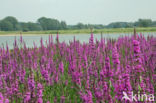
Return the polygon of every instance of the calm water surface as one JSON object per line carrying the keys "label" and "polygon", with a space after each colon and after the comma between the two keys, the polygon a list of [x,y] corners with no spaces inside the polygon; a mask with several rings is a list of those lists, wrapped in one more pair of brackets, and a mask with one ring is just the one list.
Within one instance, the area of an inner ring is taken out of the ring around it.
{"label": "calm water surface", "polygon": [[[63,42],[69,43],[69,41],[72,41],[75,35],[76,40],[79,40],[81,43],[86,42],[86,44],[89,40],[90,36],[90,34],[60,34],[59,37],[59,41],[61,42],[65,41]],[[23,36],[23,38],[25,42],[27,47],[33,47],[35,41],[35,44],[38,46],[40,46],[40,40],[42,37],[44,44],[47,39],[48,42],[48,39],[49,35],[35,35],[33,36]],[[19,39],[20,41],[20,36],[0,36],[0,47],[3,47],[4,46],[5,48],[7,43],[10,49],[13,48],[13,44],[16,37],[16,39],[18,44],[20,47]],[[129,36],[133,34],[125,34],[115,33],[113,34],[103,34],[102,37],[107,38],[112,38],[117,39],[119,37],[124,36],[126,36],[124,35]],[[156,33],[143,33],[143,34],[146,38],[148,35],[152,36],[152,35],[156,37]],[[100,40],[101,36],[100,34],[94,34],[94,39]],[[56,35],[53,35],[53,38],[55,42]]]}

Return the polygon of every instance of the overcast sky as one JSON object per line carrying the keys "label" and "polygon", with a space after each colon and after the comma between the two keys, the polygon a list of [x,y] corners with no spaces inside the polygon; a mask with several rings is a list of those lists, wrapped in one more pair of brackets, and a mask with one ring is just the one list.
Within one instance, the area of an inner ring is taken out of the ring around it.
{"label": "overcast sky", "polygon": [[2,19],[7,16],[12,16],[16,17],[19,21],[29,21],[36,22],[36,20],[40,17],[45,16],[43,17],[55,18],[59,20],[65,20],[67,24],[75,24],[79,22],[85,23],[100,24],[107,24],[111,22],[120,21],[135,21],[139,18],[149,18],[153,20],[156,20],[156,0],[0,0],[0,19]]}

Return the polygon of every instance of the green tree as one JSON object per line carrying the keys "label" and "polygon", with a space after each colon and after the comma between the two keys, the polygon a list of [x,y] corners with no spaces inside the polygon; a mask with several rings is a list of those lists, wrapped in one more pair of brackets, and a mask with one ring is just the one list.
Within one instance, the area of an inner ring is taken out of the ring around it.
{"label": "green tree", "polygon": [[67,25],[65,21],[61,21],[60,26],[61,24],[61,29],[64,29],[62,30],[67,29]]}
{"label": "green tree", "polygon": [[37,20],[37,21],[41,26],[43,29],[44,30],[57,30],[61,28],[61,26],[60,22],[56,19],[46,18],[47,17],[42,17]]}
{"label": "green tree", "polygon": [[133,27],[133,23],[129,22],[115,22],[111,23],[108,25],[104,27],[111,28],[128,28]]}
{"label": "green tree", "polygon": [[86,26],[82,23],[79,23],[75,26],[79,29],[84,29],[85,27]]}
{"label": "green tree", "polygon": [[26,31],[24,32],[29,31],[37,31],[42,30],[41,26],[39,24],[30,22],[26,23],[22,22],[20,24],[22,28],[22,31]]}
{"label": "green tree", "polygon": [[20,23],[22,30],[22,31],[27,32],[25,31],[29,31],[28,24],[24,22],[22,22]]}
{"label": "green tree", "polygon": [[134,23],[135,26],[142,27],[148,27],[152,25],[152,20],[150,19],[139,19],[138,21]]}
{"label": "green tree", "polygon": [[152,27],[156,27],[156,21],[153,21],[152,23]]}
{"label": "green tree", "polygon": [[13,24],[8,21],[4,20],[3,19],[0,23],[0,27],[2,31],[10,31],[14,30],[13,25]]}
{"label": "green tree", "polygon": [[13,30],[20,30],[20,26],[16,18],[11,16],[9,16],[5,18],[2,20],[9,22],[13,25]]}
{"label": "green tree", "polygon": [[40,25],[36,23],[28,22],[27,25],[28,25],[28,29],[31,31],[37,31],[42,30],[41,26]]}
{"label": "green tree", "polygon": [[48,21],[46,17],[42,17],[37,20],[37,21],[41,26],[43,29],[43,30],[47,30],[48,28],[47,27]]}

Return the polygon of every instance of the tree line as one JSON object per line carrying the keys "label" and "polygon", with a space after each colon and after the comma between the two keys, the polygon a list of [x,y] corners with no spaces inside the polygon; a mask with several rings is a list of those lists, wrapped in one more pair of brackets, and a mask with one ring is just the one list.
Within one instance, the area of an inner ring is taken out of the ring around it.
{"label": "tree line", "polygon": [[107,25],[97,24],[88,24],[78,23],[75,25],[67,25],[65,21],[60,21],[56,19],[43,17],[39,18],[36,23],[32,22],[19,22],[15,17],[9,16],[1,20],[0,21],[0,31],[29,31],[33,31],[50,30],[61,30],[72,29],[70,30],[77,29],[86,29],[93,28],[97,29],[112,28],[124,28],[141,27],[156,27],[156,21],[152,21],[151,19],[138,19],[138,21],[134,22],[114,22]]}

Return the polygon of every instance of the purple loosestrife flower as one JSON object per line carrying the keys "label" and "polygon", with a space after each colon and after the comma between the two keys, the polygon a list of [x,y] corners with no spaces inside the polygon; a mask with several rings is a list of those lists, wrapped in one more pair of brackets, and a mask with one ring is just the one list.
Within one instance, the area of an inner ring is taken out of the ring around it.
{"label": "purple loosestrife flower", "polygon": [[102,92],[101,90],[98,86],[98,88],[95,88],[95,96],[97,100],[96,102],[99,103],[101,102],[104,96],[103,94],[103,90]]}
{"label": "purple loosestrife flower", "polygon": [[133,40],[134,52],[135,52],[139,53],[140,51],[140,46],[139,48],[140,42],[136,40]]}
{"label": "purple loosestrife flower", "polygon": [[24,83],[26,73],[25,69],[22,68],[20,64],[20,69],[18,74],[20,82],[23,83]]}
{"label": "purple loosestrife flower", "polygon": [[100,75],[100,80],[103,81],[106,77],[106,69],[104,67],[102,70],[101,68]]}
{"label": "purple loosestrife flower", "polygon": [[[88,70],[87,73],[91,76],[95,75],[94,74],[94,70],[93,72],[94,69],[93,66],[90,65],[88,69],[86,70]],[[93,64],[93,63],[92,62],[92,64]]]}
{"label": "purple loosestrife flower", "polygon": [[114,86],[115,90],[114,90],[116,94],[115,97],[117,100],[121,100],[122,99],[122,95],[124,90],[124,84],[122,83],[123,81],[122,80],[122,76],[120,74],[118,77],[118,80],[114,81],[116,82]]}
{"label": "purple loosestrife flower", "polygon": [[54,62],[50,59],[48,59],[48,63],[46,65],[46,69],[49,73],[49,76],[52,71],[51,68],[52,70],[51,65],[54,65],[52,63]]}
{"label": "purple loosestrife flower", "polygon": [[31,93],[29,92],[28,91],[25,95],[24,99],[24,103],[29,103],[29,102],[31,99]]}
{"label": "purple loosestrife flower", "polygon": [[[122,76],[123,80],[123,91],[125,91],[129,96],[133,90],[132,87],[130,79],[130,72],[128,71],[130,68],[129,64],[128,66],[127,64],[126,71],[127,69],[126,74],[125,72]],[[127,100],[125,100],[125,103],[129,101]],[[131,103],[131,102],[130,101],[130,103]]]}
{"label": "purple loosestrife flower", "polygon": [[110,61],[109,57],[107,57],[105,58],[105,62],[106,74],[107,72],[106,77],[107,77],[111,78],[113,73],[112,69],[111,71]]}
{"label": "purple loosestrife flower", "polygon": [[81,99],[82,99],[84,103],[87,103],[88,101],[88,99],[87,94],[82,93],[80,92]]}
{"label": "purple loosestrife flower", "polygon": [[136,64],[135,66],[135,70],[136,72],[140,72],[144,71],[144,70],[142,66],[142,61],[140,57],[140,52],[141,54],[140,47],[140,42],[136,40],[133,40],[134,54],[135,59],[134,60]]}
{"label": "purple loosestrife flower", "polygon": [[38,83],[37,86],[37,97],[38,95],[37,103],[43,103],[43,98],[42,100],[43,92],[43,87],[41,83]]}
{"label": "purple loosestrife flower", "polygon": [[100,44],[100,48],[102,48],[102,52],[104,52],[105,48],[105,39],[103,38],[101,38]]}
{"label": "purple loosestrife flower", "polygon": [[81,86],[81,81],[80,76],[81,78],[81,73],[80,73],[76,71],[74,72],[72,72],[72,78],[73,82],[74,82],[79,85]]}
{"label": "purple loosestrife flower", "polygon": [[41,83],[38,83],[37,86],[37,95],[38,97],[42,97],[43,95],[42,91],[43,93],[43,87]]}
{"label": "purple loosestrife flower", "polygon": [[32,60],[32,55],[30,51],[28,53],[28,62],[29,68],[31,68]]}
{"label": "purple loosestrife flower", "polygon": [[0,103],[9,103],[9,100],[3,96],[3,95],[0,91]]}
{"label": "purple loosestrife flower", "polygon": [[[82,43],[76,40],[70,41],[69,44],[62,42],[58,42],[59,40],[58,33],[56,39],[57,43],[53,43],[52,36],[49,36],[49,42],[44,43],[41,37],[41,44],[39,48],[34,42],[34,48],[28,48],[23,40],[20,40],[21,45],[25,47],[18,48],[18,41],[15,40],[14,47],[11,51],[8,46],[0,48],[0,91],[2,92],[0,95],[0,103],[4,103],[11,102],[20,98],[22,103],[35,103],[52,102],[53,100],[47,102],[48,98],[52,96],[55,97],[55,103],[59,102],[65,102],[66,99],[70,102],[78,102],[76,99],[72,100],[73,98],[65,98],[66,96],[63,91],[60,99],[55,95],[43,96],[43,90],[44,92],[43,84],[47,83],[51,87],[59,85],[61,82],[65,86],[69,87],[74,88],[74,84],[80,90],[79,94],[82,102],[87,103],[93,103],[93,98],[95,103],[104,103],[106,102],[111,103],[122,102],[121,97],[124,90],[128,94],[134,91],[134,93],[141,92],[145,93],[154,94],[156,77],[155,73],[156,61],[155,51],[156,39],[155,37],[148,37],[147,39],[142,36],[137,38],[133,37],[121,37],[116,41],[110,39],[106,39],[106,44],[103,38],[99,41],[94,42],[93,32],[91,36],[88,43]],[[67,74],[65,80],[62,81],[61,78],[64,73]],[[64,67],[65,65],[69,68],[67,72]],[[73,96],[77,95],[74,92]],[[58,90],[48,92],[53,92]],[[126,103],[129,101],[124,101]],[[109,59],[112,58],[112,61]]]}
{"label": "purple loosestrife flower", "polygon": [[104,65],[104,61],[103,57],[104,59],[103,53],[102,55],[99,51],[99,62],[101,65],[102,68]]}
{"label": "purple loosestrife flower", "polygon": [[34,91],[35,87],[35,84],[34,77],[32,76],[28,78],[28,86],[29,90]]}
{"label": "purple loosestrife flower", "polygon": [[33,68],[36,70],[38,65],[37,62],[37,60],[34,60],[33,64]]}
{"label": "purple loosestrife flower", "polygon": [[[129,72],[125,72],[127,73],[124,73],[122,78],[125,80],[123,80],[125,84],[124,85],[124,86],[126,90],[125,91],[131,92],[132,90],[131,82],[130,81],[130,76]],[[128,65],[127,67],[129,69],[130,69]]]}
{"label": "purple loosestrife flower", "polygon": [[0,75],[0,88],[3,88],[3,84],[4,86],[3,81],[3,77],[4,76]]}
{"label": "purple loosestrife flower", "polygon": [[90,46],[94,46],[94,40],[93,33],[91,33],[91,38],[90,36],[89,42]]}
{"label": "purple loosestrife flower", "polygon": [[0,93],[0,103],[3,103],[4,99],[2,93]]}
{"label": "purple loosestrife flower", "polygon": [[9,103],[9,99],[5,99],[4,103]]}
{"label": "purple loosestrife flower", "polygon": [[89,52],[91,57],[93,58],[94,54],[94,50],[93,52],[94,48],[94,40],[93,33],[91,33],[91,36],[89,40]]}
{"label": "purple loosestrife flower", "polygon": [[63,75],[64,71],[64,66],[62,60],[61,63],[59,65],[59,70]]}
{"label": "purple loosestrife flower", "polygon": [[13,93],[17,93],[19,91],[18,89],[19,87],[18,86],[19,84],[17,79],[14,84],[12,84],[11,88]]}
{"label": "purple loosestrife flower", "polygon": [[84,57],[85,65],[86,70],[88,67],[87,55],[85,53]]}
{"label": "purple loosestrife flower", "polygon": [[92,92],[89,90],[87,91],[88,95],[88,103],[93,103],[92,98]]}
{"label": "purple loosestrife flower", "polygon": [[[46,56],[42,56],[41,59],[41,63],[44,64],[46,61]],[[44,67],[43,65],[41,66]]]}
{"label": "purple loosestrife flower", "polygon": [[87,77],[86,84],[85,88],[88,89],[90,88],[90,80],[89,69],[87,69]]}
{"label": "purple loosestrife flower", "polygon": [[84,103],[93,103],[92,98],[92,94],[90,90],[87,90],[87,94],[82,92],[81,90],[80,93],[79,92],[81,99],[82,99]]}
{"label": "purple loosestrife flower", "polygon": [[116,43],[115,44],[115,45],[112,51],[112,53],[113,65],[115,72],[116,75],[118,75],[120,71],[120,64],[119,55],[117,50]]}
{"label": "purple loosestrife flower", "polygon": [[108,98],[107,101],[108,99],[108,103],[114,103],[112,97],[110,93],[108,94]]}
{"label": "purple loosestrife flower", "polygon": [[40,97],[37,99],[37,103],[43,103],[43,99]]}
{"label": "purple loosestrife flower", "polygon": [[44,69],[43,70],[42,68],[41,73],[44,79],[48,82],[49,82],[50,78],[48,71]]}
{"label": "purple loosestrife flower", "polygon": [[141,89],[144,93],[146,89],[146,85],[144,81],[145,76],[144,78],[143,73],[145,72],[143,67],[142,64],[143,64],[142,61],[140,53],[141,54],[140,46],[140,42],[137,40],[133,40],[134,55],[134,64],[135,62],[134,66],[136,74],[135,72],[135,74],[137,78],[139,78],[137,83],[136,81],[136,85],[139,86],[136,88],[140,91]]}
{"label": "purple loosestrife flower", "polygon": [[13,95],[13,93],[11,89],[11,87],[10,89],[7,85],[5,88],[6,89],[6,93],[11,96]]}

